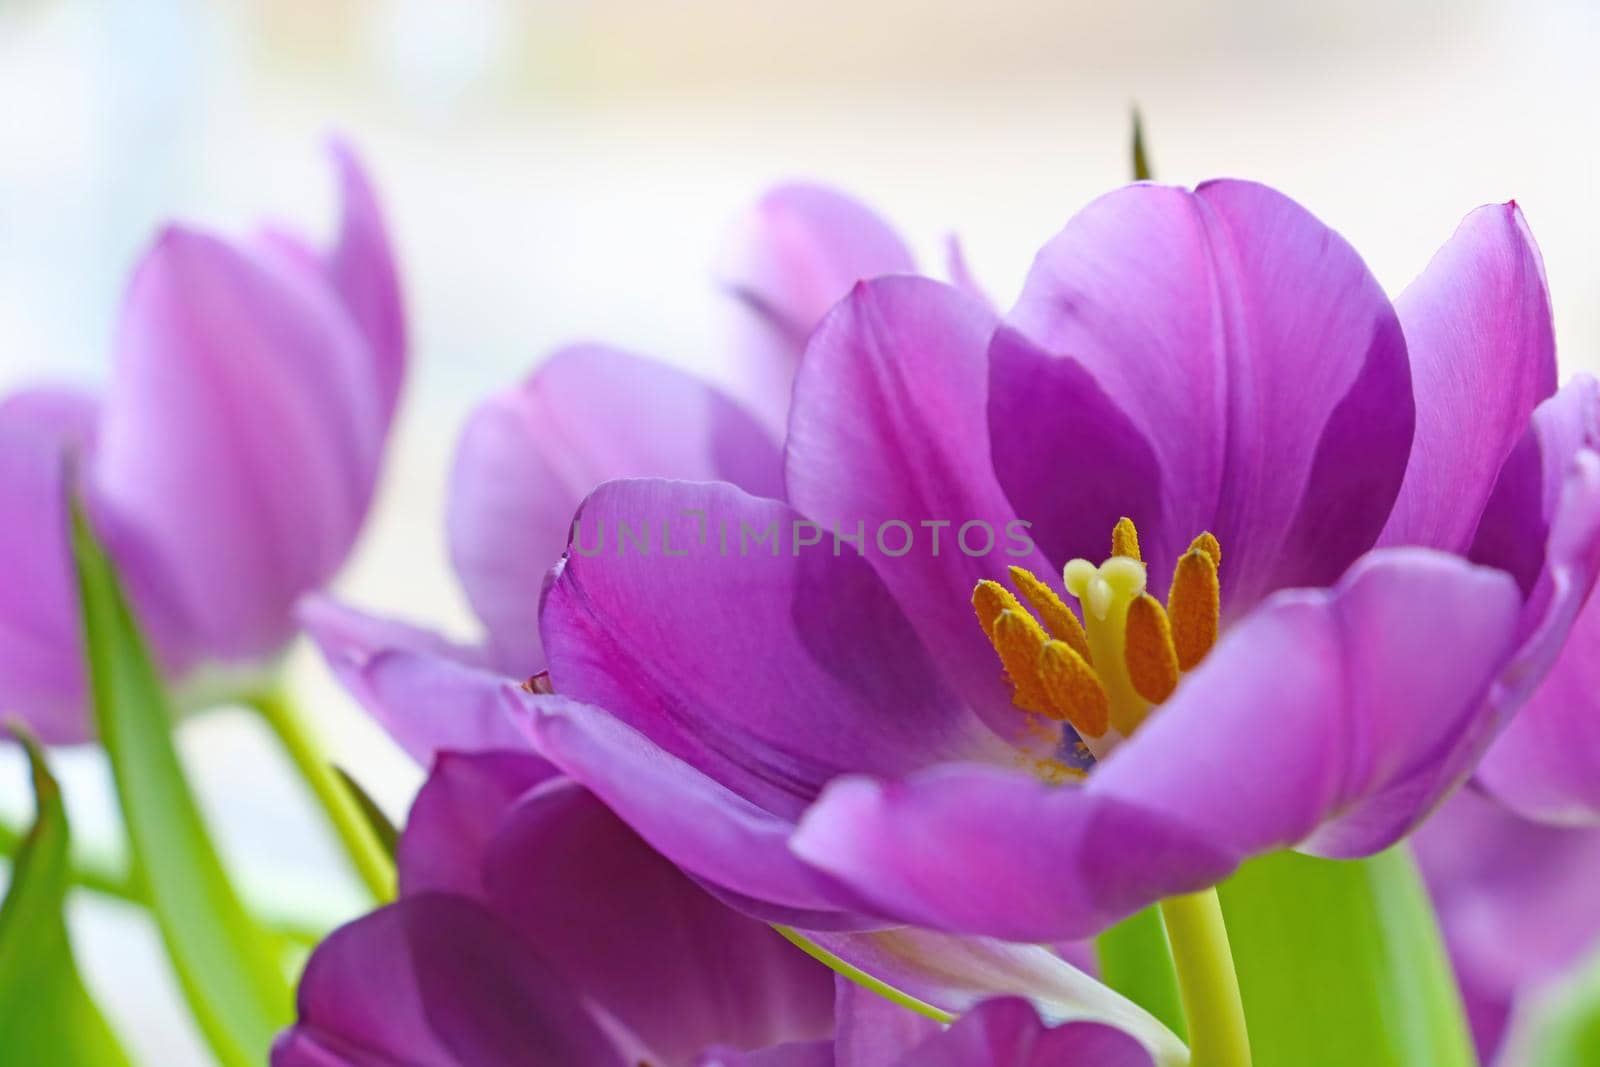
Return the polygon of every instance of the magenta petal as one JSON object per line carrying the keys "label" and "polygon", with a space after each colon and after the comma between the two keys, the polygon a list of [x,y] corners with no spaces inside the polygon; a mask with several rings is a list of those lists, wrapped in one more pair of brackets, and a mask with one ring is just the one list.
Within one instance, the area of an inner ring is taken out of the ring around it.
{"label": "magenta petal", "polygon": [[1560,976],[1578,962],[1600,932],[1600,901],[1594,889],[1600,882],[1600,832],[1543,826],[1525,820],[1472,790],[1462,790],[1426,822],[1413,840],[1469,1009],[1482,1061],[1490,1064],[1511,1009],[1519,997]]}
{"label": "magenta petal", "polygon": [[[1277,587],[1328,584],[1374,542],[1399,488],[1411,442],[1413,411],[1404,337],[1387,298],[1350,246],[1291,200],[1263,186],[1224,180],[1203,185],[1195,192],[1149,184],[1131,186],[1101,198],[1082,211],[1041,251],[1009,322],[1068,367],[1081,363],[1157,451],[1163,475],[1163,516],[1174,537],[1212,529],[1228,553],[1223,588],[1235,614]],[[991,412],[997,463],[1022,451],[1002,448],[999,439],[1013,432],[1047,436],[1040,423],[1066,424],[1059,412],[1021,403],[1015,410]],[[1054,453],[1061,464],[1093,464],[1094,455]],[[1001,481],[1008,486],[1030,475],[1001,469]],[[996,395],[1028,396],[996,382]]]}
{"label": "magenta petal", "polygon": [[75,452],[80,458],[93,441],[96,410],[93,400],[78,393],[39,390],[17,394],[0,403],[0,561],[0,705],[6,712],[20,715],[40,737],[51,744],[83,740],[89,736],[76,591],[68,551],[67,494],[69,467]]}
{"label": "magenta petal", "polygon": [[824,917],[856,902],[847,891],[797,859],[788,850],[793,821],[765,811],[688,764],[661,750],[651,741],[606,712],[554,696],[537,696],[509,687],[504,696],[516,710],[537,751],[596,794],[646,841],[690,874],[747,899],[794,913],[786,917],[778,910],[769,914],[776,921],[804,920],[807,925],[851,925],[853,916],[843,914],[828,923]]}
{"label": "magenta petal", "polygon": [[763,196],[732,230],[717,274],[743,305],[740,347],[747,356],[741,375],[747,380],[744,389],[768,425],[781,430],[787,416],[791,382],[809,334],[823,315],[859,281],[889,274],[911,273],[915,268],[909,251],[892,228],[865,205],[837,191],[818,185],[796,183],[778,186]]}
{"label": "magenta petal", "polygon": [[1515,203],[1483,207],[1472,213],[1396,303],[1410,355],[1417,406],[1417,428],[1406,478],[1382,538],[1388,544],[1417,544],[1449,551],[1465,551],[1506,458],[1522,436],[1534,408],[1556,389],[1556,363],[1550,303],[1539,252]]}
{"label": "magenta petal", "polygon": [[272,1067],[326,1067],[331,1064],[373,1067],[541,1067],[552,1064],[624,1067],[626,1062],[575,993],[518,938],[480,908],[458,897],[428,893],[389,906],[333,932],[315,951],[299,984],[299,1021],[274,1050]]}
{"label": "magenta petal", "polygon": [[599,484],[610,479],[646,476],[730,482],[758,495],[781,496],[781,459],[775,444],[754,418],[721,392],[672,367],[601,346],[579,346],[558,351],[524,384],[489,400],[469,421],[458,448],[450,488],[448,531],[452,559],[471,603],[488,630],[497,665],[506,673],[525,676],[545,668],[537,612],[544,576],[565,549],[578,503]]}
{"label": "magenta petal", "polygon": [[487,902],[487,891],[483,876],[484,856],[508,813],[531,790],[557,776],[556,769],[538,757],[527,753],[495,752],[470,755],[442,752],[412,804],[396,855],[401,895],[409,896],[428,891],[449,892]]}
{"label": "magenta petal", "polygon": [[429,766],[439,751],[477,752],[527,749],[525,738],[508,718],[500,692],[507,678],[483,665],[482,655],[415,626],[366,615],[320,595],[301,601],[299,619],[345,687],[363,707],[420,765]]}
{"label": "magenta petal", "polygon": [[276,652],[293,632],[291,609],[296,598],[327,580],[343,560],[361,522],[385,428],[380,399],[372,387],[367,347],[342,307],[316,280],[274,256],[256,256],[206,235],[173,227],[163,234],[135,273],[118,333],[113,382],[108,394],[91,480],[97,495],[168,560],[176,595],[197,639],[219,660],[254,660]]}
{"label": "magenta petal", "polygon": [[1497,700],[1496,728],[1510,721],[1479,767],[1479,780],[1503,801],[1531,818],[1571,823],[1600,821],[1600,790],[1593,779],[1600,768],[1600,733],[1594,728],[1593,653],[1600,631],[1591,591],[1600,563],[1600,388],[1592,379],[1580,376],[1536,410],[1532,428],[1507,463],[1474,542],[1473,556],[1512,569],[1529,595],[1524,611],[1522,647],[1507,669]]}
{"label": "magenta petal", "polygon": [[525,796],[506,817],[484,860],[485,879],[494,911],[526,940],[555,971],[641,1041],[641,1060],[664,1064],[687,1064],[698,1051],[713,1044],[748,1049],[825,1037],[833,1031],[833,974],[798,950],[766,924],[745,917],[722,905],[646,844],[593,795],[571,781],[555,781]]}
{"label": "magenta petal", "polygon": [[327,258],[326,270],[331,281],[368,344],[371,373],[386,424],[392,417],[403,381],[407,352],[406,326],[396,265],[377,196],[356,154],[349,145],[336,139],[329,148],[338,172],[342,206],[339,234]]}
{"label": "magenta petal", "polygon": [[1069,939],[1093,933],[1157,899],[1216,883],[1238,860],[1180,819],[1075,787],[1053,787],[1027,774],[994,767],[950,764],[893,783],[855,777],[835,781],[803,819],[792,846],[802,859],[848,884],[885,913],[912,924],[1019,941]]}
{"label": "magenta petal", "polygon": [[835,1035],[833,1043],[833,1067],[876,1067],[893,1062],[907,1051],[942,1029],[939,1024],[851,981],[841,977],[836,981],[835,1012]]}
{"label": "magenta petal", "polygon": [[944,684],[904,614],[866,560],[777,501],[754,498],[729,485],[637,480],[604,484],[579,512],[573,547],[554,575],[543,605],[541,624],[556,692],[604,709],[657,744],[769,812],[791,819],[837,774],[849,771],[898,774],[943,757],[992,755],[1003,746]]}
{"label": "magenta petal", "polygon": [[900,1060],[894,1061],[894,1067],[1063,1067],[1074,1063],[1100,1067],[1153,1067],[1154,1061],[1147,1050],[1133,1037],[1103,1024],[1085,1022],[1069,1023],[1052,1029],[1045,1024],[1027,1001],[1013,996],[985,1002],[955,1022],[947,1031],[930,1037]]}
{"label": "magenta petal", "polygon": [[694,1067],[840,1067],[832,1041],[822,1041],[790,1043],[747,1052],[734,1049],[716,1048],[706,1052],[694,1061]]}
{"label": "magenta petal", "polygon": [[1508,575],[1427,550],[1405,549],[1370,553],[1332,590],[1285,592],[1270,600],[1237,625],[1130,742],[1094,771],[1088,789],[1183,819],[1241,857],[1299,843],[1326,856],[1361,856],[1387,847],[1418,823],[1456,781],[1436,776],[1436,764],[1489,716],[1488,689],[1515,646],[1520,597]]}
{"label": "magenta petal", "polygon": [[[792,504],[829,531],[861,538],[860,552],[881,576],[954,686],[1002,728],[1019,722],[988,641],[973,619],[970,593],[980,578],[1005,579],[1007,565],[1018,563],[1047,576],[1052,569],[1036,551],[997,482],[988,453],[987,388],[989,340],[997,320],[987,308],[946,285],[926,279],[901,277],[860,284],[823,322],[811,340],[797,383],[786,451],[786,480]],[[927,521],[943,522],[944,529],[924,527]]]}

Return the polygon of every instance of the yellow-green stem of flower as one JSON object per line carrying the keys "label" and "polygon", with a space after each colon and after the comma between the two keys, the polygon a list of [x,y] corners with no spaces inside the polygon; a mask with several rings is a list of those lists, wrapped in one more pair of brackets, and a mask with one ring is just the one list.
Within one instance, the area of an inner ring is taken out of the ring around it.
{"label": "yellow-green stem of flower", "polygon": [[361,880],[379,903],[386,903],[394,899],[396,892],[396,874],[393,861],[382,845],[356,800],[327,759],[293,704],[281,692],[267,692],[249,701],[278,738],[288,756],[318,801]]}
{"label": "yellow-green stem of flower", "polygon": [[1167,931],[1187,1025],[1190,1053],[1190,1067],[1251,1067],[1251,1056],[1245,1017],[1238,982],[1219,899],[1214,889],[1162,901],[1160,908]]}

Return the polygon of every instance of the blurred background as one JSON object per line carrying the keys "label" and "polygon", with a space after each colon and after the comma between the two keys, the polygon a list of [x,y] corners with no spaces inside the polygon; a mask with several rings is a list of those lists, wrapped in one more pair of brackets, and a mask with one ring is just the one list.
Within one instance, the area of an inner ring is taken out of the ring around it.
{"label": "blurred background", "polygon": [[[378,509],[339,590],[358,603],[470,634],[471,621],[444,555],[441,503],[455,432],[476,401],[522,377],[557,343],[599,338],[727,379],[732,313],[710,274],[726,224],[770,182],[791,176],[828,180],[862,196],[900,226],[936,273],[947,233],[959,232],[976,275],[1002,305],[1009,304],[1036,248],[1090,197],[1128,179],[1129,105],[1142,107],[1157,177],[1185,183],[1227,174],[1263,179],[1294,195],[1353,242],[1391,293],[1399,291],[1472,206],[1516,197],[1545,252],[1564,371],[1600,368],[1600,210],[1596,210],[1600,8],[1592,0],[1176,3],[1039,0],[762,3],[547,0],[283,0],[263,2],[0,0],[0,391],[37,379],[101,380],[125,276],[161,221],[176,216],[241,230],[264,215],[329,228],[335,205],[322,142],[334,130],[355,140],[380,186],[400,255],[413,333],[413,372]],[[269,738],[243,713],[187,723],[181,741],[224,849],[251,899],[332,921],[355,914],[362,898]],[[78,895],[71,914],[80,959],[101,1002],[144,1063],[205,1063],[151,929],[138,912]],[[421,775],[343,696],[308,649],[296,650],[291,671],[333,754],[399,819]],[[108,773],[94,752],[57,754],[82,851],[114,859],[119,846]],[[0,750],[0,814],[18,823],[31,812],[21,760]]]}

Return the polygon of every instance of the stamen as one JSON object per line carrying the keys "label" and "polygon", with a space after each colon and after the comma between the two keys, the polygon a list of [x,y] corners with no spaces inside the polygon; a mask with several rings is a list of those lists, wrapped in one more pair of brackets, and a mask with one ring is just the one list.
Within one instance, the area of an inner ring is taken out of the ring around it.
{"label": "stamen", "polygon": [[1179,680],[1179,663],[1166,613],[1157,600],[1147,594],[1141,594],[1130,603],[1127,614],[1125,637],[1125,657],[1131,683],[1135,691],[1150,702],[1159,704],[1167,699],[1176,688]]}
{"label": "stamen", "polygon": [[1210,557],[1215,568],[1220,572],[1221,558],[1221,547],[1217,538],[1207,530],[1198,535],[1191,543],[1189,547],[1190,551],[1200,550]]}
{"label": "stamen", "polygon": [[1011,566],[1009,570],[1012,581],[1042,621],[1051,636],[1065,643],[1086,660],[1090,659],[1090,652],[1083,626],[1076,615],[1055,593],[1052,589],[1031,572],[1019,566]]}
{"label": "stamen", "polygon": [[1061,717],[1065,718],[1087,743],[1105,736],[1109,725],[1109,698],[1094,671],[1076,651],[1062,641],[1050,641],[1042,648],[1038,663],[1038,672],[1045,692]]}
{"label": "stamen", "polygon": [[1180,668],[1186,672],[1197,666],[1216,642],[1220,618],[1220,588],[1216,561],[1220,556],[1220,547],[1211,553],[1202,542],[1207,539],[1216,547],[1216,539],[1204,533],[1178,561],[1169,592],[1167,609],[1170,616],[1172,638]]}
{"label": "stamen", "polygon": [[1131,519],[1125,516],[1118,520],[1112,532],[1111,547],[1111,555],[1126,557],[1136,560],[1142,560],[1136,528]]}
{"label": "stamen", "polygon": [[1024,611],[1001,611],[994,623],[991,640],[1014,689],[1013,702],[1019,708],[1060,719],[1038,676],[1039,657],[1049,638],[1037,622]]}
{"label": "stamen", "polygon": [[984,634],[992,638],[995,622],[1003,611],[1009,610],[1021,613],[1023,609],[1015,596],[998,583],[990,580],[980,580],[974,589],[972,600],[973,606]]}

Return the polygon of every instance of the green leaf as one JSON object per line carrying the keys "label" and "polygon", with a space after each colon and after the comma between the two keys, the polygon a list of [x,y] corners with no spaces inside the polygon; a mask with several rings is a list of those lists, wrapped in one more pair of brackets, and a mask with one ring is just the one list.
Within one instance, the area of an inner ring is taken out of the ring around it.
{"label": "green leaf", "polygon": [[1186,1026],[1167,936],[1158,908],[1151,906],[1110,928],[1096,938],[1095,947],[1101,980],[1153,1014],[1182,1039],[1186,1034]]}
{"label": "green leaf", "polygon": [[13,729],[25,748],[31,768],[37,809],[36,819],[11,860],[9,891],[0,907],[0,1056],[6,1063],[29,1064],[68,1063],[81,1067],[126,1067],[130,1062],[83,984],[74,961],[63,913],[69,877],[69,826],[60,791],[35,740],[19,727]]}
{"label": "green leaf", "polygon": [[1132,124],[1131,151],[1133,176],[1135,181],[1144,181],[1153,179],[1153,173],[1145,143],[1141,111],[1136,106],[1132,111]]}
{"label": "green leaf", "polygon": [[1459,997],[1431,907],[1409,852],[1403,845],[1363,861],[1335,862],[1284,852],[1252,861],[1219,889],[1239,977],[1256,1064],[1292,1064],[1296,1067],[1468,1067],[1476,1062]]}
{"label": "green leaf", "polygon": [[170,729],[175,717],[112,565],[90,529],[80,506],[73,505],[72,544],[81,600],[84,635],[97,728],[113,771],[135,870],[193,1015],[219,1061],[229,1067],[253,1067],[265,1062],[274,1035],[292,1019],[292,996],[270,936],[246,913],[222,868],[177,755]]}
{"label": "green leaf", "polygon": [[334,766],[334,772],[359,809],[374,837],[391,861],[395,859],[399,838],[399,831],[377,803],[352,775],[341,767]]}

